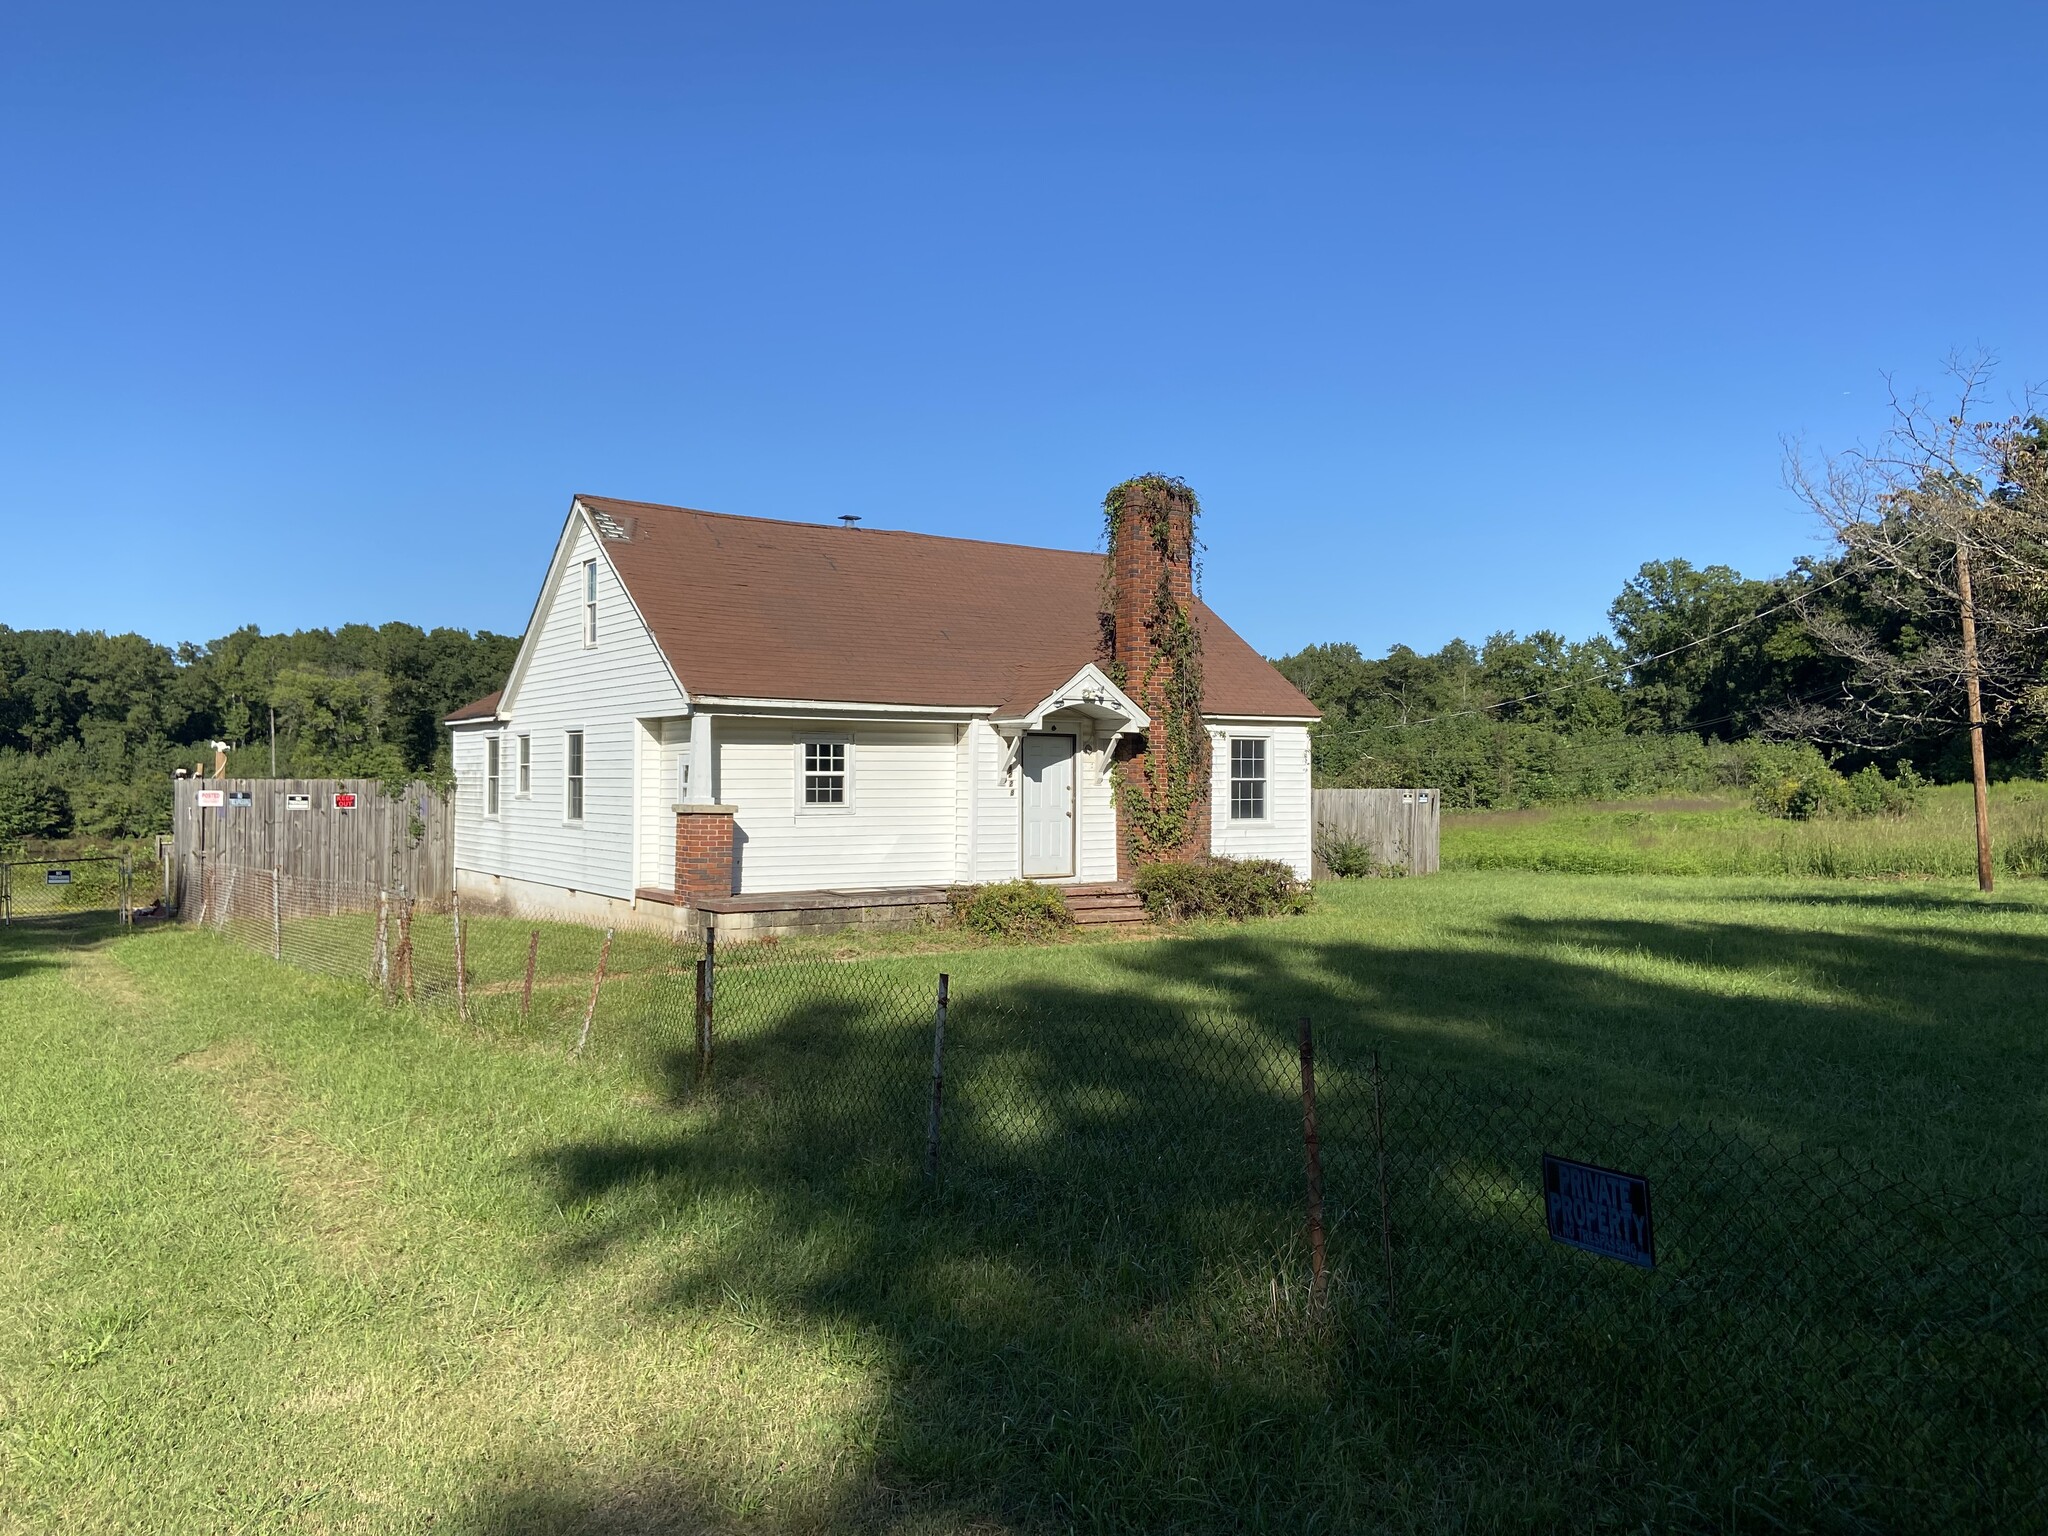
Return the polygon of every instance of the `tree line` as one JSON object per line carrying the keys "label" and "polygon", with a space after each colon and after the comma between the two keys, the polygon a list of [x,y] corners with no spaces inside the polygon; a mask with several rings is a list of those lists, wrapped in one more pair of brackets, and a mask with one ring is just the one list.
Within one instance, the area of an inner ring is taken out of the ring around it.
{"label": "tree line", "polygon": [[[1787,481],[1833,536],[1832,549],[1768,580],[1675,559],[1644,564],[1609,607],[1610,633],[1573,641],[1553,631],[1496,633],[1477,646],[1459,639],[1428,655],[1399,644],[1376,660],[1344,642],[1308,646],[1275,664],[1325,712],[1314,733],[1317,782],[1332,785],[1438,785],[1452,807],[1489,807],[1734,787],[1753,778],[1760,745],[1798,744],[1839,771],[1952,781],[1970,777],[1970,686],[1981,693],[1986,768],[1992,777],[2042,775],[2048,746],[2048,421],[2029,410],[1988,418],[1982,408],[1989,368],[1972,360],[1953,366],[1958,395],[1939,409],[1922,397],[1894,398],[1892,426],[1873,448],[1812,461],[1789,454]],[[1965,645],[1964,611],[1970,611],[1977,644]]]}
{"label": "tree line", "polygon": [[502,685],[519,644],[517,637],[393,622],[265,635],[252,625],[207,643],[159,644],[136,634],[0,628],[0,844],[44,837],[132,838],[169,829],[173,770],[214,763],[213,741],[228,743],[230,775],[268,775],[274,716],[277,773],[297,777],[437,778],[448,773],[447,733],[440,723],[449,711]]}

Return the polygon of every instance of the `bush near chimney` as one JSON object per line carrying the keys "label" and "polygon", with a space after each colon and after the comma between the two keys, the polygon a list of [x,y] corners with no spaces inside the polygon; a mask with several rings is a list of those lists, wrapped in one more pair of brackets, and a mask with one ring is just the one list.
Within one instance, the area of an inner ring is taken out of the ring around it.
{"label": "bush near chimney", "polygon": [[1074,925],[1074,919],[1057,888],[1022,880],[953,888],[947,893],[955,922],[965,927],[994,936],[1019,938],[1040,937]]}
{"label": "bush near chimney", "polygon": [[1167,921],[1214,917],[1237,920],[1304,913],[1312,902],[1311,887],[1298,879],[1290,866],[1278,860],[1237,860],[1215,858],[1196,861],[1163,861],[1141,866],[1133,882],[1150,916]]}

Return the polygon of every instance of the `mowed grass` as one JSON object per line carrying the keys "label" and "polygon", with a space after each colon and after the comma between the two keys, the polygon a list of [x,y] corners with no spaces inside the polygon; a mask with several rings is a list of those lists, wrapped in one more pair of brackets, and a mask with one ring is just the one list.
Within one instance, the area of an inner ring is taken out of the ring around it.
{"label": "mowed grass", "polygon": [[[1442,863],[1449,870],[1518,870],[1577,873],[1883,878],[1964,877],[1975,873],[1974,811],[1969,785],[1946,785],[1925,791],[1917,808],[1906,817],[1837,818],[1791,821],[1762,815],[1745,800],[1681,800],[1445,814],[1442,833]],[[2048,784],[2018,782],[1992,785],[1990,797],[1994,853],[2000,877],[2048,875]]]}
{"label": "mowed grass", "polygon": [[[1049,1221],[1057,1239],[1029,1240],[1030,1212],[926,1207],[908,1170],[834,1147],[752,1143],[744,1093],[720,1104],[678,1088],[629,1007],[600,1012],[590,1054],[574,1061],[562,1036],[376,1006],[362,982],[314,978],[191,930],[93,935],[34,929],[0,938],[0,1017],[9,1045],[0,1116],[0,1529],[130,1530],[1553,1529],[1599,1524],[1758,1528],[1872,1519],[1870,1490],[1843,1492],[1844,1517],[1780,1502],[1785,1469],[1729,1467],[1713,1486],[1658,1490],[1640,1455],[1594,1423],[1545,1424],[1472,1365],[1333,1346],[1265,1276],[1228,1275]],[[959,995],[1056,1012],[1116,999],[1287,1019],[1309,1013],[1337,1070],[1367,1053],[1592,1099],[1620,1113],[1733,1126],[1785,1147],[1839,1147],[1960,1182],[2037,1185],[2044,1170],[2048,903],[2034,886],[1986,902],[1956,882],[1894,886],[1485,875],[1330,886],[1309,918],[1142,942],[956,948],[934,933],[843,968],[881,988],[921,988],[946,968]],[[1933,1528],[1908,1508],[1879,1525]]]}

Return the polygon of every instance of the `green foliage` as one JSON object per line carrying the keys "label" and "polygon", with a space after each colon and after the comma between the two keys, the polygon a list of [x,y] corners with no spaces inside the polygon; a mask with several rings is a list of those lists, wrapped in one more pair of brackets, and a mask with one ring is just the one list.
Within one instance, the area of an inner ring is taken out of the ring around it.
{"label": "green foliage", "polygon": [[1749,580],[1721,564],[1698,570],[1682,559],[1645,563],[1610,607],[1609,615],[1628,674],[1625,704],[1636,729],[1669,732],[1694,731],[1730,740],[1762,725],[1766,710],[1801,688],[1821,664],[1798,613],[1786,608],[1760,619],[1759,614],[1781,605],[1806,584],[1804,571],[1776,581]]}
{"label": "green foliage", "polygon": [[270,713],[278,713],[277,769],[285,775],[367,777],[401,787],[417,778],[445,786],[449,777],[446,732],[439,722],[451,709],[502,685],[518,645],[512,637],[394,623],[267,635],[250,626],[204,645],[161,646],[137,635],[0,629],[0,763],[21,756],[38,767],[0,766],[0,825],[40,829],[19,835],[49,835],[55,825],[88,837],[137,838],[168,828],[173,768],[212,764],[214,739],[230,743],[229,773],[260,778],[270,773]]}
{"label": "green foliage", "polygon": [[72,830],[73,814],[69,795],[54,778],[44,760],[14,751],[0,751],[0,848],[7,848],[27,840],[64,837]]}
{"label": "green foliage", "polygon": [[[1975,874],[1972,793],[1967,784],[1920,788],[1906,815],[1830,815],[1795,821],[1762,812],[1746,801],[1650,801],[1610,807],[1583,806],[1447,815],[1442,836],[1442,865],[1449,871],[1519,870],[1569,874],[1793,877],[1880,880],[1945,877],[1967,879]],[[2036,859],[2048,859],[2048,785],[2006,782],[1991,787],[1993,846],[2013,874],[2032,874]]]}
{"label": "green foliage", "polygon": [[1384,863],[1376,858],[1370,844],[1353,838],[1332,836],[1321,841],[1316,845],[1316,855],[1333,876],[1342,879],[1404,876],[1407,872],[1405,865],[1398,863]]}
{"label": "green foliage", "polygon": [[1024,880],[953,888],[948,894],[954,920],[965,928],[999,937],[1022,938],[1043,937],[1074,925],[1074,919],[1057,888]]}
{"label": "green foliage", "polygon": [[1236,860],[1219,858],[1194,861],[1161,861],[1141,866],[1133,882],[1148,912],[1157,919],[1171,921],[1210,917],[1240,920],[1305,912],[1311,903],[1311,892],[1285,863],[1275,860]]}
{"label": "green foliage", "polygon": [[[1145,518],[1144,536],[1150,539],[1161,560],[1161,576],[1144,624],[1152,633],[1153,649],[1144,677],[1136,680],[1139,697],[1160,701],[1143,757],[1114,766],[1118,808],[1131,850],[1141,860],[1169,855],[1185,846],[1195,810],[1208,791],[1209,739],[1201,714],[1203,679],[1201,641],[1191,613],[1177,598],[1170,580],[1170,569],[1182,564],[1195,571],[1199,548],[1195,530],[1201,511],[1193,490],[1176,478],[1148,474],[1112,487],[1104,501],[1106,537],[1113,552],[1124,525],[1134,513]],[[1111,671],[1119,686],[1130,685],[1119,663]],[[1176,517],[1176,509],[1185,506],[1186,518]]]}
{"label": "green foliage", "polygon": [[1832,817],[1907,816],[1913,809],[1924,782],[1906,761],[1896,764],[1896,777],[1888,778],[1872,763],[1850,776],[1841,775],[1818,749],[1808,743],[1755,744],[1745,747],[1750,760],[1749,777],[1755,809],[1767,815],[1792,820]]}
{"label": "green foliage", "polygon": [[2035,878],[2048,877],[2048,806],[2035,806],[2031,816],[2025,817],[2005,832],[2002,840],[2001,861],[2007,872],[2013,876]]}

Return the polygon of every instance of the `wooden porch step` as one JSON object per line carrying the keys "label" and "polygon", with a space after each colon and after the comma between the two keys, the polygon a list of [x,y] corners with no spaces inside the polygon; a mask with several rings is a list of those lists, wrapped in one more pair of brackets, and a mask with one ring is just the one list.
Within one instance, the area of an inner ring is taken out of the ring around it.
{"label": "wooden porch step", "polygon": [[1062,895],[1066,905],[1078,925],[1093,926],[1141,924],[1149,921],[1142,900],[1132,886],[1125,882],[1105,882],[1062,887]]}

